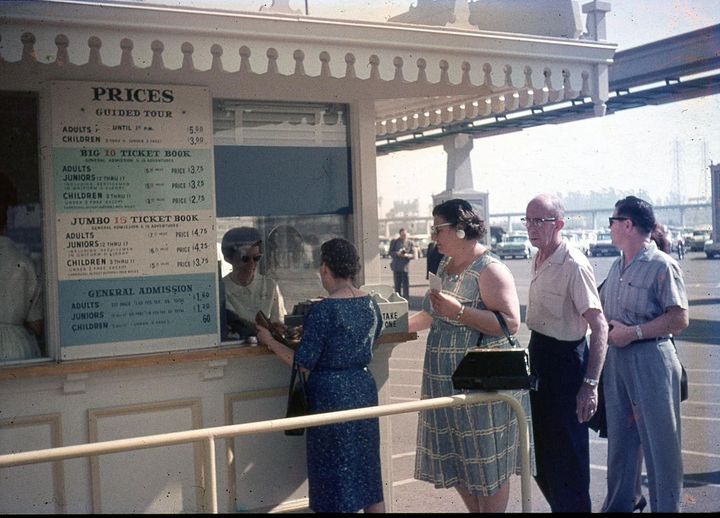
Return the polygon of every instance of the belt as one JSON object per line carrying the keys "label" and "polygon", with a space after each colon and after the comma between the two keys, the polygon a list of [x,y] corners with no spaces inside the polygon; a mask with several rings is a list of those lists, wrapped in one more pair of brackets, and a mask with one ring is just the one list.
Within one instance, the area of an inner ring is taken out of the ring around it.
{"label": "belt", "polygon": [[650,338],[638,340],[634,340],[627,345],[631,345],[643,343],[656,343],[664,341],[669,341],[671,337],[657,337],[653,338]]}

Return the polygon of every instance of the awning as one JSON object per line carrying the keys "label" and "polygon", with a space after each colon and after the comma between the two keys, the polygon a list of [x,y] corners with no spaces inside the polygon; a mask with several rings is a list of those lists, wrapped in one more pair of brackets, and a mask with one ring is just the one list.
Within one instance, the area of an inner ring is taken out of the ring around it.
{"label": "awning", "polygon": [[368,99],[376,102],[376,134],[399,134],[435,124],[487,114],[500,114],[520,108],[588,96],[600,107],[607,98],[607,65],[612,62],[615,45],[600,41],[444,27],[322,19],[304,16],[149,6],[141,4],[89,4],[70,0],[62,2],[3,2],[0,8],[0,89],[25,90],[50,79],[82,80],[96,78],[140,82],[207,85],[214,96],[240,99],[348,102]]}

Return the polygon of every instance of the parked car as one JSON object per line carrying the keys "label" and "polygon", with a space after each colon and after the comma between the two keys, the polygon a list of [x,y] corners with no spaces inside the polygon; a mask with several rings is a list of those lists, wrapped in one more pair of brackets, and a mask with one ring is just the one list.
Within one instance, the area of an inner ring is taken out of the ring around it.
{"label": "parked car", "polygon": [[493,251],[496,255],[502,259],[513,258],[521,258],[528,259],[534,256],[537,250],[531,243],[526,232],[513,232],[505,235],[500,243],[497,244]]}
{"label": "parked car", "polygon": [[620,250],[613,245],[612,244],[610,232],[601,232],[597,234],[596,242],[590,244],[590,255],[594,257],[599,256],[609,256],[620,255]]}
{"label": "parked car", "polygon": [[596,235],[593,233],[580,230],[569,230],[567,231],[563,231],[563,237],[567,240],[569,245],[578,249],[586,256],[590,256],[590,244],[596,242]]}
{"label": "parked car", "polygon": [[686,247],[691,251],[704,251],[705,242],[711,239],[711,229],[702,228],[693,230],[692,234],[689,239],[689,242],[686,241]]}
{"label": "parked car", "polygon": [[389,257],[389,252],[390,238],[383,237],[379,237],[379,253],[381,258],[384,258]]}
{"label": "parked car", "polygon": [[410,236],[410,238],[418,249],[418,257],[421,258],[426,257],[429,244],[431,239],[429,234],[418,234]]}
{"label": "parked car", "polygon": [[720,242],[715,243],[714,240],[710,239],[705,242],[704,247],[704,251],[708,259],[720,258]]}

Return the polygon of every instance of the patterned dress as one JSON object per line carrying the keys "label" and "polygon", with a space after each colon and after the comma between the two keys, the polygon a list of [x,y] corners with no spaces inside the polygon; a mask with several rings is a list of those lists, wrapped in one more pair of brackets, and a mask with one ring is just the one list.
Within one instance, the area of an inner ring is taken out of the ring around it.
{"label": "patterned dress", "polygon": [[[372,346],[382,329],[382,317],[378,306],[370,296],[339,299],[328,298],[315,305],[305,319],[302,339],[295,356],[298,364],[310,370],[308,381],[308,396],[311,413],[320,413],[378,405],[377,388],[373,377],[367,366],[372,358]],[[380,461],[379,419],[375,418],[307,428],[307,458],[310,508],[315,512],[354,512],[384,500]]]}
{"label": "patterned dress", "polygon": [[[517,417],[507,403],[498,401],[459,407],[421,411],[418,422],[415,478],[433,483],[437,488],[463,487],[474,495],[487,496],[494,494],[512,474],[520,474],[519,435]],[[422,399],[449,396],[464,392],[453,389],[451,376],[468,349],[476,347],[480,335],[479,331],[432,313],[429,296],[425,296],[422,308],[434,317],[427,341],[422,380]],[[454,296],[465,306],[484,309],[478,283],[479,275],[489,264],[500,261],[489,254],[483,254],[458,275],[449,275],[445,270],[449,261],[448,257],[443,259],[438,270],[443,286],[443,292]],[[511,348],[506,337],[484,336],[480,344],[484,348]],[[530,415],[529,397],[527,391],[502,391],[513,396],[522,403],[529,421]],[[534,453],[531,446],[531,466]]]}

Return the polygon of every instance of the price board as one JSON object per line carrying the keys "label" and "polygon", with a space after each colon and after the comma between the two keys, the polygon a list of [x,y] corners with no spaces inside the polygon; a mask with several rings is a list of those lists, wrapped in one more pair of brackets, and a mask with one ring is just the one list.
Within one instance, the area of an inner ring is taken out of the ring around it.
{"label": "price board", "polygon": [[214,346],[218,340],[216,244],[211,102],[207,88],[190,86],[58,81],[51,83],[52,161],[59,310],[58,315],[61,357],[66,359]]}

